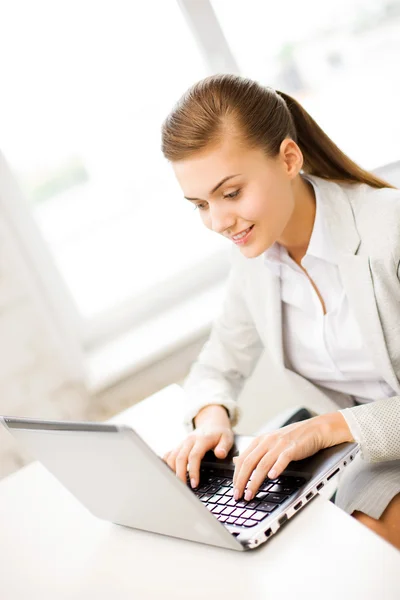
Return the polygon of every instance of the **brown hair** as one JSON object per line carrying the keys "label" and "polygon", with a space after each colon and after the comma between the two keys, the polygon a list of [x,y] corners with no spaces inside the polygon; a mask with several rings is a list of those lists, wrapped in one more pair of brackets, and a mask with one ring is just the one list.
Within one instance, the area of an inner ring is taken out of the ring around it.
{"label": "brown hair", "polygon": [[240,133],[240,140],[248,146],[263,148],[267,156],[274,157],[279,153],[281,142],[286,138],[292,138],[301,149],[304,159],[303,172],[325,178],[350,183],[364,183],[376,188],[394,187],[388,183],[360,167],[341,151],[297,101],[287,94],[262,85],[250,79],[231,74],[221,74],[208,77],[196,83],[184,93],[162,125],[162,151],[165,157],[172,162],[185,159],[202,150],[221,141],[224,134],[229,130]]}

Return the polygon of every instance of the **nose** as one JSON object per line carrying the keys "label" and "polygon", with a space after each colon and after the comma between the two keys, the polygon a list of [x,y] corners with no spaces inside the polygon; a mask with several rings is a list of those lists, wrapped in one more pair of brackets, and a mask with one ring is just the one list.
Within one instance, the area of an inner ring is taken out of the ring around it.
{"label": "nose", "polygon": [[209,210],[210,220],[210,228],[214,231],[221,234],[225,231],[229,229],[234,229],[235,217],[227,211],[225,206],[223,209],[220,205],[219,207],[215,203],[214,206],[210,206]]}

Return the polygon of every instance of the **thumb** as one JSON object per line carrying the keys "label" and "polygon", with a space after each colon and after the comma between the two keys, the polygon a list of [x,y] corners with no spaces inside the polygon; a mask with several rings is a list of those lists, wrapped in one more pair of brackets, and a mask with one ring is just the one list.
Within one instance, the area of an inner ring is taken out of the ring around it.
{"label": "thumb", "polygon": [[223,433],[220,438],[219,442],[215,448],[214,452],[217,458],[225,458],[227,455],[233,444],[233,432]]}

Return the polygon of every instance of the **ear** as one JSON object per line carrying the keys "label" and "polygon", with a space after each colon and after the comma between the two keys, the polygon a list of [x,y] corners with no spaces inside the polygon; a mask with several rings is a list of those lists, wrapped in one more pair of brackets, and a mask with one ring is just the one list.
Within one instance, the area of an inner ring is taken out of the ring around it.
{"label": "ear", "polygon": [[286,172],[290,179],[292,179],[297,176],[301,169],[304,161],[302,153],[298,145],[291,138],[287,138],[282,141],[280,148],[280,156],[284,166]]}

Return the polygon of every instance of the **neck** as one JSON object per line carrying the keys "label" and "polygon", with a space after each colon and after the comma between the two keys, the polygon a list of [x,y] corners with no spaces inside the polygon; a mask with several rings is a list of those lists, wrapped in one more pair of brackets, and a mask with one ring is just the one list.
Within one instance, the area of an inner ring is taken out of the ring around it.
{"label": "neck", "polygon": [[306,253],[309,243],[314,225],[316,210],[316,203],[314,191],[312,185],[299,175],[293,181],[294,209],[289,221],[280,238],[277,242],[285,247],[292,259],[299,264],[301,260]]}

